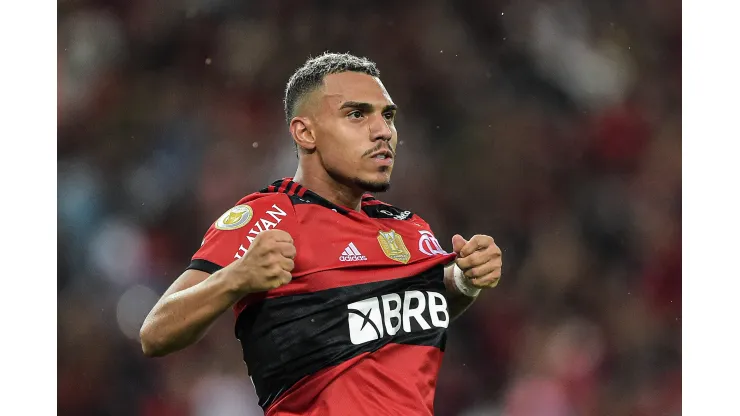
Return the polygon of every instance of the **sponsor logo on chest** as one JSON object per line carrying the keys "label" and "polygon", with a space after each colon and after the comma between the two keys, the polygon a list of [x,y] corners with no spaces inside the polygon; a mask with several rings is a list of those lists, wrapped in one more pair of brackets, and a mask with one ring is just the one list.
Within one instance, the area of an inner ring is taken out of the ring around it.
{"label": "sponsor logo on chest", "polygon": [[446,299],[440,292],[411,290],[400,293],[392,293],[355,302],[348,305],[348,326],[351,343],[357,345],[402,333],[409,333],[428,330],[432,328],[447,328],[449,324],[449,316]]}

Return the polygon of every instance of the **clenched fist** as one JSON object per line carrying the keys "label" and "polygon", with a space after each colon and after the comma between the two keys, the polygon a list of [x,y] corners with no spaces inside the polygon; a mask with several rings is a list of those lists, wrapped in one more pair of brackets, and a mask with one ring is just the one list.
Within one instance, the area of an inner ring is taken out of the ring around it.
{"label": "clenched fist", "polygon": [[294,267],[294,259],[296,255],[296,249],[290,234],[281,230],[272,229],[260,233],[251,244],[245,255],[233,262],[227,267],[230,279],[234,279],[238,291],[244,294],[262,292],[277,288],[290,282],[292,278],[291,272]]}
{"label": "clenched fist", "polygon": [[470,286],[480,289],[485,288],[492,288],[496,286],[500,280],[502,268],[502,254],[501,250],[495,243],[492,237],[484,235],[475,235],[468,242],[461,235],[455,235],[452,240],[453,246],[453,250],[458,256],[456,260],[457,266],[462,270],[463,274]]}

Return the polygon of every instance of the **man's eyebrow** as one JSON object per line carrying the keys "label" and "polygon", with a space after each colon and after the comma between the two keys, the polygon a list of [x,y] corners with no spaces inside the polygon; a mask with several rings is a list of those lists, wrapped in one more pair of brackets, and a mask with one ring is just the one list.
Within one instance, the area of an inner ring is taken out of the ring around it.
{"label": "man's eyebrow", "polygon": [[[343,103],[341,107],[339,108],[340,110],[348,108],[360,110],[364,112],[370,112],[374,109],[373,105],[369,103],[352,101],[348,101]],[[383,112],[392,111],[398,111],[398,106],[394,104],[390,104],[383,107]]]}

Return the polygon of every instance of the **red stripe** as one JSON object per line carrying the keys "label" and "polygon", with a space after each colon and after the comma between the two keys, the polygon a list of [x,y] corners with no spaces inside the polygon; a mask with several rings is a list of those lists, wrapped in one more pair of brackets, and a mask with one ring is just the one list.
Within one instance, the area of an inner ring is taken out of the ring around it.
{"label": "red stripe", "polygon": [[267,299],[309,293],[341,287],[384,281],[414,276],[440,264],[447,264],[454,260],[457,255],[451,254],[426,259],[402,266],[397,265],[387,266],[375,266],[353,269],[311,270],[294,275],[290,283],[277,289],[266,292],[251,294],[239,301],[234,307],[234,312],[237,317],[248,305]]}
{"label": "red stripe", "polygon": [[302,187],[301,187],[297,194],[299,198],[300,197],[303,197],[307,189],[308,188]]}
{"label": "red stripe", "polygon": [[364,200],[362,201],[362,205],[367,206],[378,205],[382,204],[384,205],[388,205],[378,200],[372,199],[374,200]]}
{"label": "red stripe", "polygon": [[[402,266],[397,265],[385,266],[373,266],[354,269],[309,270],[293,276],[291,283],[269,292],[266,298],[273,298],[313,292],[341,287],[396,279],[417,275],[439,264],[446,264],[454,260],[455,253],[426,259]],[[302,277],[309,275],[306,279]]]}
{"label": "red stripe", "polygon": [[278,188],[278,192],[285,192],[286,188],[290,183],[291,181],[288,179],[284,179],[279,189]]}
{"label": "red stripe", "polygon": [[304,378],[292,386],[275,401],[266,411],[266,416],[320,415],[325,416],[353,415],[358,416],[391,415],[432,416],[435,389],[444,353],[437,347],[394,344],[390,343],[371,353],[364,353],[340,364],[320,371]]}
{"label": "red stripe", "polygon": [[288,188],[286,192],[289,195],[294,195],[295,191],[295,189],[299,186],[298,184],[294,182],[290,182],[290,186]]}
{"label": "red stripe", "polygon": [[250,294],[243,298],[233,306],[233,311],[236,319],[238,318],[242,311],[248,306],[255,303],[259,302],[267,297],[267,292],[262,292],[258,293],[254,293]]}

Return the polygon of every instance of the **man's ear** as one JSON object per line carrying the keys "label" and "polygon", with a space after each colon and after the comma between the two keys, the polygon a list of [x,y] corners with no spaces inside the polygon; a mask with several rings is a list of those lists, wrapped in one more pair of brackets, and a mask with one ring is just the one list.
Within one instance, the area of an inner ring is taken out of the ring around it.
{"label": "man's ear", "polygon": [[299,116],[292,119],[290,123],[290,130],[292,137],[298,148],[308,153],[310,153],[314,151],[316,147],[315,139],[312,122],[308,117],[303,117]]}

